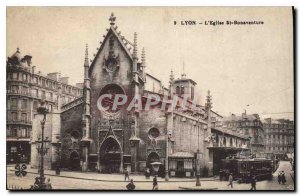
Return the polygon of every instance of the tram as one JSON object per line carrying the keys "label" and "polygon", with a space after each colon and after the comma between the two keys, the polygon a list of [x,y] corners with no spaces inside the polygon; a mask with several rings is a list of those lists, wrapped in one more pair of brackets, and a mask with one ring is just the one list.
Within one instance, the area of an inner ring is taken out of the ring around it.
{"label": "tram", "polygon": [[228,180],[228,177],[230,173],[233,175],[233,179],[236,180],[241,183],[246,182],[247,184],[250,180],[252,176],[255,176],[257,180],[260,180],[271,179],[273,175],[273,161],[269,159],[260,159],[255,158],[251,159],[222,159],[221,162],[222,162],[220,172],[220,179],[223,180]]}

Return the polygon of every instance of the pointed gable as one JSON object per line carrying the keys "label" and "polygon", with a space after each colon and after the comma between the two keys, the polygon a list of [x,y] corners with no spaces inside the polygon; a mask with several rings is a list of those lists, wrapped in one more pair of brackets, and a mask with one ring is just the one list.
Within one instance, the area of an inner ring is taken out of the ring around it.
{"label": "pointed gable", "polygon": [[[99,56],[103,50],[104,47],[107,42],[108,42],[111,35],[115,37],[118,42],[121,46],[123,50],[127,55],[127,56],[132,62],[133,58],[132,55],[128,48],[126,47],[124,42],[123,41],[124,37],[119,35],[120,34],[115,31],[116,27],[112,26],[111,26],[108,31],[103,41],[94,58],[91,64],[89,71],[89,75],[91,75],[94,65],[96,61],[99,57]],[[127,43],[129,42],[126,39]]]}

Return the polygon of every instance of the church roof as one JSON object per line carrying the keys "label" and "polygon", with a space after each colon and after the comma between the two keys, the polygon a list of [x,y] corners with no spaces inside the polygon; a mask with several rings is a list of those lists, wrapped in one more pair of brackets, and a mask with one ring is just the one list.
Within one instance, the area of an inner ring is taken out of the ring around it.
{"label": "church roof", "polygon": [[189,81],[190,82],[194,85],[198,84],[194,81],[194,80],[186,78],[182,79],[178,79],[174,80],[174,83],[186,82]]}

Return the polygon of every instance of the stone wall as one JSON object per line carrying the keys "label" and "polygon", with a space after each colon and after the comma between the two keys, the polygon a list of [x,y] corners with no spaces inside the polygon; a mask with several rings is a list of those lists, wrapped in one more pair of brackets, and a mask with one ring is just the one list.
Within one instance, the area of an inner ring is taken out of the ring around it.
{"label": "stone wall", "polygon": [[80,147],[80,141],[82,138],[82,120],[83,108],[83,104],[80,104],[68,110],[63,112],[61,115],[62,124],[61,125],[61,140],[62,144],[61,149],[61,167],[65,168],[69,168],[70,166],[70,154],[74,152],[79,154],[81,160],[83,159],[82,155],[82,151]]}
{"label": "stone wall", "polygon": [[[138,136],[139,136],[141,140],[140,144],[138,160],[141,161],[147,161],[147,159],[148,155],[152,152],[156,152],[159,156],[161,159],[161,161],[165,160],[166,139],[167,129],[167,123],[166,116],[164,111],[161,111],[159,107],[156,107],[148,111],[143,111],[140,115],[139,122],[138,120],[139,125],[138,130],[139,128]],[[151,135],[149,138],[149,132],[152,128],[157,129],[159,132],[159,136],[154,140],[156,141],[151,141]]]}

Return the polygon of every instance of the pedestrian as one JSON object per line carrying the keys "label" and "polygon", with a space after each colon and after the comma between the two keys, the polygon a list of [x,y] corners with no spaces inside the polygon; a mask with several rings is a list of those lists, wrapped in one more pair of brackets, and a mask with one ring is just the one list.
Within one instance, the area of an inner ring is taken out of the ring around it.
{"label": "pedestrian", "polygon": [[157,179],[157,175],[155,175],[153,179],[153,186],[152,190],[158,190],[158,184]]}
{"label": "pedestrian", "polygon": [[282,171],[281,174],[281,180],[282,184],[285,184],[286,183],[286,179],[284,171]]}
{"label": "pedestrian", "polygon": [[233,176],[231,172],[228,179],[229,184],[227,186],[231,185],[231,188],[233,188]]}
{"label": "pedestrian", "polygon": [[253,166],[251,166],[250,171],[250,176],[252,176],[253,175],[255,170]]}
{"label": "pedestrian", "polygon": [[50,182],[50,178],[48,178],[46,183],[44,184],[46,184],[45,189],[47,190],[51,190],[52,188],[52,186]]}
{"label": "pedestrian", "polygon": [[56,168],[55,172],[56,170],[56,175],[60,175],[60,168],[59,164],[57,164]]}
{"label": "pedestrian", "polygon": [[36,189],[34,190],[39,189],[40,181],[38,177],[35,178],[34,186],[33,184],[32,189]]}
{"label": "pedestrian", "polygon": [[280,171],[278,173],[278,183],[281,184],[282,180],[282,175]]}
{"label": "pedestrian", "polygon": [[125,182],[127,178],[129,181],[129,173],[127,169],[128,168],[125,168],[124,172],[125,178]]}
{"label": "pedestrian", "polygon": [[254,175],[251,179],[251,189],[249,190],[256,190],[256,178]]}
{"label": "pedestrian", "polygon": [[145,175],[146,179],[149,179],[150,177],[150,172],[149,168],[146,168]]}
{"label": "pedestrian", "polygon": [[36,177],[35,180],[34,185],[36,185],[40,184],[39,177]]}
{"label": "pedestrian", "polygon": [[126,187],[127,189],[128,190],[135,190],[135,186],[133,180],[134,179],[131,179],[129,185],[128,183]]}

